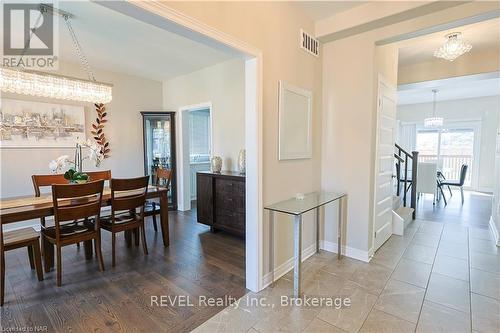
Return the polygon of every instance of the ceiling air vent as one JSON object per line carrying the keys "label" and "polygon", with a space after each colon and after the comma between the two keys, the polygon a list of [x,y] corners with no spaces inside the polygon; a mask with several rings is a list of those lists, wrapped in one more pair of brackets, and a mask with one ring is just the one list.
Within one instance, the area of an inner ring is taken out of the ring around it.
{"label": "ceiling air vent", "polygon": [[300,44],[300,48],[317,57],[319,56],[319,52],[320,44],[318,40],[314,38],[303,30],[301,28],[300,33],[301,37]]}

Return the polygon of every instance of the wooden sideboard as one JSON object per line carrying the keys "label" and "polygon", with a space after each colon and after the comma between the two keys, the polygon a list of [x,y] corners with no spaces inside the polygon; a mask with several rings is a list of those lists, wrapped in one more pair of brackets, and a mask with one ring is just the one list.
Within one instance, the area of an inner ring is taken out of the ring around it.
{"label": "wooden sideboard", "polygon": [[238,236],[245,236],[245,176],[236,172],[224,171],[220,173],[215,173],[205,171],[197,173],[197,216],[198,222],[210,226],[212,231],[219,230],[223,230]]}

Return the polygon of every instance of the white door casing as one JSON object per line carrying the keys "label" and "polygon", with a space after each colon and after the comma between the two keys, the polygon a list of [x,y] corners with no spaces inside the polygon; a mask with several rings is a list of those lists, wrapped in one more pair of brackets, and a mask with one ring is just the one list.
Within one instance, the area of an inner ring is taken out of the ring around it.
{"label": "white door casing", "polygon": [[177,116],[176,140],[177,144],[177,188],[178,210],[183,211],[187,211],[191,209],[191,191],[192,191],[190,182],[191,174],[189,143],[189,112],[204,109],[210,109],[210,151],[213,151],[213,146],[212,142],[213,134],[213,130],[212,103],[210,102],[199,103],[199,104],[183,106],[178,109]]}
{"label": "white door casing", "polygon": [[390,85],[379,74],[378,87],[377,120],[376,133],[376,142],[375,185],[373,218],[374,228],[374,250],[376,251],[392,234],[393,177],[394,161],[394,149],[396,129],[396,88]]}

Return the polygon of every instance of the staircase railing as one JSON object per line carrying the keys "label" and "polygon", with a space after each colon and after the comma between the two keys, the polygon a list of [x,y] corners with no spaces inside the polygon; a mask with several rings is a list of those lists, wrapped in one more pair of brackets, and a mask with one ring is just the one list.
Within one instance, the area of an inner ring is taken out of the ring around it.
{"label": "staircase railing", "polygon": [[[408,183],[411,187],[410,206],[413,209],[413,220],[416,216],[417,188],[417,179],[418,157],[418,151],[413,151],[410,153],[396,143],[395,145],[396,151],[394,154],[396,161],[398,171],[396,176],[397,178],[397,192],[399,196],[401,183],[405,184],[404,185],[403,189],[403,206],[406,207],[407,205],[407,195]],[[410,161],[412,166],[411,171],[411,179],[408,178],[409,166]],[[402,178],[401,176],[401,167],[402,163],[404,167],[404,173]]]}

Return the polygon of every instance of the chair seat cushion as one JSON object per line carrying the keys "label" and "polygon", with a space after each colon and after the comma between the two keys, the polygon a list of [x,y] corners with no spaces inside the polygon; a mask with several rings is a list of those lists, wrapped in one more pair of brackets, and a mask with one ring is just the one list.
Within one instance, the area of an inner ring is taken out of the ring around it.
{"label": "chair seat cushion", "polygon": [[442,181],[439,183],[443,186],[461,186],[460,182],[458,181]]}
{"label": "chair seat cushion", "polygon": [[[80,235],[84,233],[95,232],[95,228],[93,223],[89,221],[85,222],[81,221],[77,221],[72,223],[63,225],[60,226],[60,233],[61,237],[67,237],[76,235]],[[52,227],[48,227],[42,230],[42,232],[46,237],[50,238],[55,239],[56,235],[56,227],[54,226]]]}
{"label": "chair seat cushion", "polygon": [[11,231],[8,231],[3,234],[4,240],[4,245],[9,246],[21,244],[30,242],[39,238],[39,233],[34,230],[33,228],[29,227]]}
{"label": "chair seat cushion", "polygon": [[150,215],[153,213],[158,213],[160,209],[160,205],[158,202],[150,201],[146,201],[144,208],[144,211],[146,215]]}
{"label": "chair seat cushion", "polygon": [[[140,215],[136,213],[132,215],[129,212],[121,214],[115,215],[115,225],[121,225],[134,222],[140,220]],[[112,226],[112,218],[111,216],[107,216],[105,217],[101,217],[100,221],[101,227],[107,228]]]}

